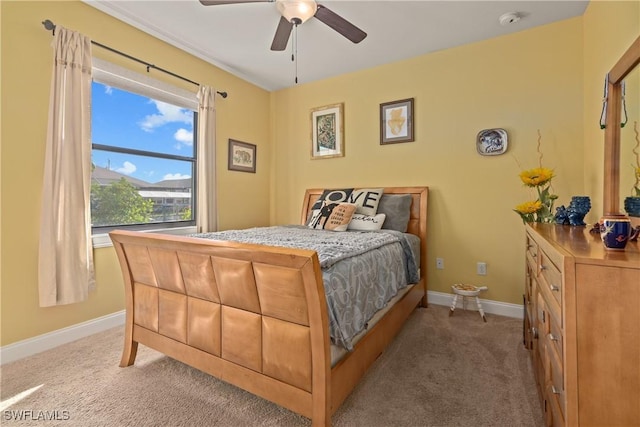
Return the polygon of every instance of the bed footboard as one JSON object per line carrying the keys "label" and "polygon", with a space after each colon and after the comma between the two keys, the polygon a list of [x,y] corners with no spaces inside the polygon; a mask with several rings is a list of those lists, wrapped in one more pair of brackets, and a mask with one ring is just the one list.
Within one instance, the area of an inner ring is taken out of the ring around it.
{"label": "bed footboard", "polygon": [[118,230],[110,233],[124,275],[126,304],[125,343],[121,363],[122,367],[134,364],[138,342],[311,419],[314,425],[330,425],[331,410],[330,385],[330,355],[327,311],[321,271],[317,255],[314,251],[225,242]]}
{"label": "bed footboard", "polygon": [[[330,426],[332,415],[396,334],[415,307],[421,302],[426,307],[427,275],[426,249],[428,187],[384,187],[384,194],[412,196],[407,231],[420,237],[420,263],[421,280],[404,295],[332,369],[330,357],[329,323],[323,280],[318,257],[315,251],[136,232],[114,231],[110,233],[123,272],[126,301],[125,343],[121,361],[123,367],[133,365],[140,343],[311,419],[313,426]],[[305,223],[315,201],[323,194],[323,189],[310,189],[305,192],[300,222]]]}

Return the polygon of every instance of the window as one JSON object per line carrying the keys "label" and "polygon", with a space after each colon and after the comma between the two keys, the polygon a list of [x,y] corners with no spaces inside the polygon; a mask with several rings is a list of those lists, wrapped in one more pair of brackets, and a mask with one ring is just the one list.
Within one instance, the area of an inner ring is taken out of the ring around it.
{"label": "window", "polygon": [[169,85],[94,58],[94,79],[92,89],[92,157],[91,210],[93,235],[107,232],[115,228],[150,229],[195,226],[195,213],[197,165],[196,135],[197,123],[197,105],[196,94]]}

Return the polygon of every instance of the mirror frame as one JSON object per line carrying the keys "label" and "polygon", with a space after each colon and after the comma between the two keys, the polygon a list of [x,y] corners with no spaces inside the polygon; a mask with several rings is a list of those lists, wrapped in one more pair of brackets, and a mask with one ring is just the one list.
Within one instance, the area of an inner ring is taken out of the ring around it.
{"label": "mirror frame", "polygon": [[608,74],[607,85],[607,102],[605,128],[604,175],[603,207],[605,215],[620,215],[620,195],[619,191],[620,183],[620,149],[622,94],[622,81],[640,62],[640,35],[617,62]]}

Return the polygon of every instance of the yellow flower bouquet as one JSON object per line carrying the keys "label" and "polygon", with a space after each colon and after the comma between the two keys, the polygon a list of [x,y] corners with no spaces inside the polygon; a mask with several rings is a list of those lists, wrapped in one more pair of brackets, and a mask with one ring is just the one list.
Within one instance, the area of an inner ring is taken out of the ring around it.
{"label": "yellow flower bouquet", "polygon": [[519,176],[525,186],[536,189],[538,197],[536,200],[525,202],[516,206],[514,211],[519,214],[524,223],[533,222],[539,222],[548,223],[553,222],[554,217],[553,208],[554,203],[558,196],[550,192],[551,181],[554,176],[553,170],[543,167],[539,167],[533,169],[522,171]]}

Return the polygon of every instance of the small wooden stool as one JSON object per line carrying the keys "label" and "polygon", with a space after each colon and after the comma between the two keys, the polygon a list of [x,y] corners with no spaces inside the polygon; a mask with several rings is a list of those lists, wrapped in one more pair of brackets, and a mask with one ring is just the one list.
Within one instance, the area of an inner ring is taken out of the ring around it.
{"label": "small wooden stool", "polygon": [[454,296],[452,304],[450,309],[449,316],[453,315],[453,313],[456,307],[458,296],[462,296],[463,300],[463,309],[465,309],[465,303],[467,297],[475,297],[479,313],[484,321],[487,322],[484,312],[482,308],[480,300],[478,296],[480,292],[489,289],[485,286],[479,287],[473,285],[459,284],[455,284],[451,286],[454,293]]}

